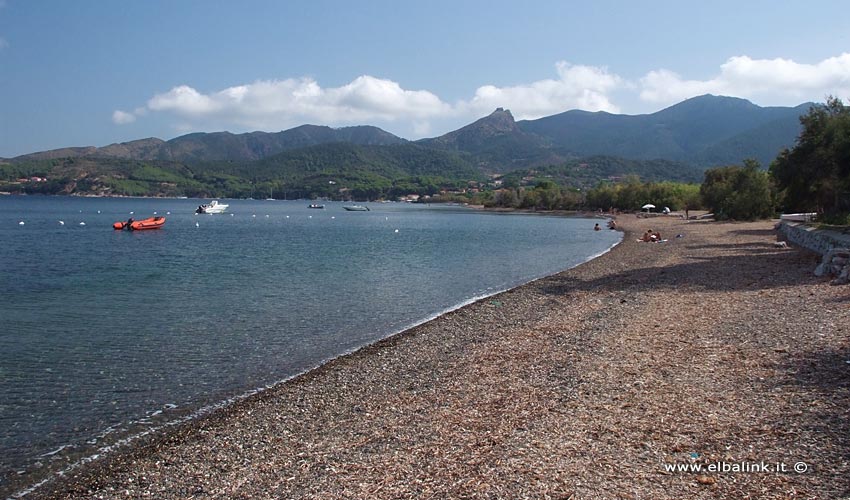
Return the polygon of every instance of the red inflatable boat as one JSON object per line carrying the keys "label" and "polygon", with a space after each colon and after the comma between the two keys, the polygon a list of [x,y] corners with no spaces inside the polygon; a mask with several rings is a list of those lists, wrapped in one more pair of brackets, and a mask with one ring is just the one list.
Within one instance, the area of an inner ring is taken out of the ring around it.
{"label": "red inflatable boat", "polygon": [[159,229],[165,224],[165,217],[152,217],[146,219],[135,221],[131,219],[125,222],[115,222],[112,227],[116,230],[120,230],[124,229],[131,230],[142,230]]}

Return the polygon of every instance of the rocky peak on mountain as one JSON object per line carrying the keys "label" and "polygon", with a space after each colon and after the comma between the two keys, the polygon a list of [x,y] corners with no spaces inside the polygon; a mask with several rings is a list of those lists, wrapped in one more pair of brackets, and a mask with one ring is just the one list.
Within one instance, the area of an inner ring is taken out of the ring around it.
{"label": "rocky peak on mountain", "polygon": [[511,112],[502,108],[497,108],[493,113],[461,128],[436,138],[421,141],[429,145],[446,149],[455,149],[464,150],[477,149],[492,139],[507,136],[524,136],[525,134],[517,125]]}

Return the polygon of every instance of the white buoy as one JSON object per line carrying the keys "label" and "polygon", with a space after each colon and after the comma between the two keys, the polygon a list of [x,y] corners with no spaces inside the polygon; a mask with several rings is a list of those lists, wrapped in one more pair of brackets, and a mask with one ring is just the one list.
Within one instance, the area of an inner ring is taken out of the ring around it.
{"label": "white buoy", "polygon": [[157,211],[155,211],[154,210],[153,215],[157,215]]}
{"label": "white buoy", "polygon": [[84,226],[87,224],[84,222],[80,222],[79,224],[80,226]]}
{"label": "white buoy", "polygon": [[270,217],[269,214],[266,214],[265,217],[268,218]]}
{"label": "white buoy", "polygon": [[335,216],[332,216],[331,219],[335,219]]}
{"label": "white buoy", "polygon": [[24,221],[20,221],[19,224],[20,225],[25,225],[25,222]]}
{"label": "white buoy", "polygon": [[396,229],[395,228],[394,233],[399,233],[399,229]]}
{"label": "white buoy", "polygon": [[311,219],[312,219],[312,215],[311,215],[309,216],[307,217]]}
{"label": "white buoy", "polygon": [[130,215],[133,215],[134,213],[134,211],[129,212]]}
{"label": "white buoy", "polygon": [[197,221],[195,224],[195,227],[199,227],[199,223]]}
{"label": "white buoy", "polygon": [[291,217],[288,215],[285,217],[288,219]]}
{"label": "white buoy", "polygon": [[64,225],[65,223],[64,221],[60,220],[58,221],[60,225]]}
{"label": "white buoy", "polygon": [[101,212],[101,210],[98,210],[97,213],[100,214]]}
{"label": "white buoy", "polygon": [[232,217],[235,215],[232,213],[229,215]]}
{"label": "white buoy", "polygon": [[256,216],[256,214],[252,214],[252,218],[255,218]]}
{"label": "white buoy", "polygon": [[169,211],[167,211],[167,215],[170,215],[172,213]]}

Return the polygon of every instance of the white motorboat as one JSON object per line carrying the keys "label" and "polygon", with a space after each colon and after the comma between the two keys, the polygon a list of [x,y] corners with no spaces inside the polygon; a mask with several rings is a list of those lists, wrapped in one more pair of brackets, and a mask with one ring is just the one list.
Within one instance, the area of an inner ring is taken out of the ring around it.
{"label": "white motorboat", "polygon": [[348,211],[369,211],[371,210],[367,207],[362,205],[354,205],[350,206],[344,206],[343,208]]}
{"label": "white motorboat", "polygon": [[201,205],[196,209],[196,213],[201,214],[212,214],[223,213],[230,205],[218,203],[218,200],[212,200],[209,204],[205,204]]}

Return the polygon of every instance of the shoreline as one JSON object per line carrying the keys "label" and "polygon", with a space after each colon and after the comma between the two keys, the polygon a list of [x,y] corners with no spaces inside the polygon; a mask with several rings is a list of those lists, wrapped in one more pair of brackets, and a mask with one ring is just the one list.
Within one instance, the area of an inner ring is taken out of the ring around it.
{"label": "shoreline", "polygon": [[[25,498],[211,497],[276,498],[439,496],[501,497],[567,495],[625,498],[738,497],[750,494],[836,496],[847,491],[846,424],[837,420],[849,402],[846,367],[822,361],[813,365],[816,375],[794,385],[795,377],[819,349],[850,360],[845,337],[823,328],[849,319],[841,290],[811,276],[811,257],[798,250],[773,249],[771,223],[719,224],[620,216],[617,224],[625,229],[622,241],[603,255],[565,271],[490,296],[332,360],[304,374],[73,473]],[[664,474],[661,464],[687,460],[696,453],[696,460],[810,460],[816,469],[808,475],[726,475]],[[795,426],[788,416],[810,409],[814,400],[836,429],[821,431],[814,425]],[[660,244],[634,242],[648,222],[668,237],[680,232],[685,237]],[[839,317],[824,318],[816,314],[832,301]],[[818,379],[831,382],[832,395],[825,399]],[[795,315],[768,315],[765,310],[787,310]],[[809,444],[795,444],[804,430]],[[777,277],[777,264],[788,269]]]}
{"label": "shoreline", "polygon": [[[436,312],[388,334],[384,337],[369,343],[323,359],[313,366],[263,386],[256,387],[218,401],[214,401],[197,408],[178,411],[179,415],[173,418],[122,436],[117,440],[81,453],[76,453],[74,459],[57,469],[49,471],[46,476],[37,476],[37,482],[25,483],[8,492],[11,498],[39,498],[46,494],[54,494],[55,483],[70,475],[81,473],[86,474],[90,468],[98,469],[117,457],[128,454],[134,455],[142,449],[163,440],[167,440],[170,432],[181,432],[183,427],[191,427],[203,419],[216,418],[218,413],[227,411],[230,407],[248,402],[253,398],[262,397],[264,393],[294,381],[341,359],[358,355],[362,351],[399,336],[404,336],[424,325],[460,310],[500,295],[568,271],[610,252],[625,241],[621,239],[599,253],[590,256],[584,261],[552,274],[538,277],[513,287],[475,296]],[[579,212],[549,212],[529,211],[528,214],[576,217],[592,219],[592,215]],[[66,448],[76,448],[67,444],[46,455],[51,455]],[[525,214],[523,210],[510,210],[510,214]],[[156,197],[140,197],[146,199]]]}

